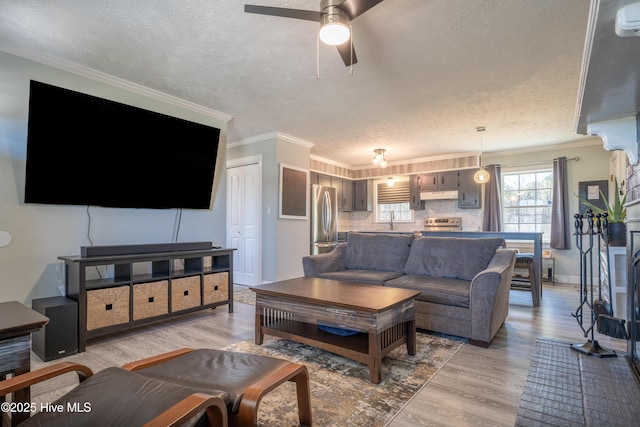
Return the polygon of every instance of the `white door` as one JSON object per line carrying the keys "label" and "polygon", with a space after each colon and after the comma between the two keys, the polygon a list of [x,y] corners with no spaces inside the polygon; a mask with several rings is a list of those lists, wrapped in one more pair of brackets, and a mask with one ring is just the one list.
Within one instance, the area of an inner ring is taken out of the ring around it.
{"label": "white door", "polygon": [[234,283],[251,286],[260,284],[261,276],[261,167],[259,163],[257,163],[227,168],[227,247],[236,249],[234,253],[233,268]]}

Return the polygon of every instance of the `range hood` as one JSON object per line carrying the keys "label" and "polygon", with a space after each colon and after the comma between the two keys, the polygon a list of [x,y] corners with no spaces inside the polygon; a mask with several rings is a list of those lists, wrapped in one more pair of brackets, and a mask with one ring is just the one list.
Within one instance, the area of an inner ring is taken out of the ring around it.
{"label": "range hood", "polygon": [[448,191],[436,191],[420,192],[420,200],[437,200],[454,199],[458,199],[458,190],[452,190]]}

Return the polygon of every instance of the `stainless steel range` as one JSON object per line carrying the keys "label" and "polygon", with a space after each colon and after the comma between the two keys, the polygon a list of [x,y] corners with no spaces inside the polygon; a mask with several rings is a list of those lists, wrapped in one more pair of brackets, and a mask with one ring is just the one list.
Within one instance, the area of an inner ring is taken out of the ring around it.
{"label": "stainless steel range", "polygon": [[453,232],[462,230],[462,217],[447,217],[441,218],[429,217],[424,219],[424,231],[449,231]]}

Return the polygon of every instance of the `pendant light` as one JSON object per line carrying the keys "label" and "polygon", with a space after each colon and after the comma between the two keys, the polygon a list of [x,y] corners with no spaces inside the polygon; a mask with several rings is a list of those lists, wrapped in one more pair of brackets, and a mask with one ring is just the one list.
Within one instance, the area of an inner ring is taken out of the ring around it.
{"label": "pendant light", "polygon": [[473,178],[475,182],[479,184],[483,184],[487,183],[490,179],[490,175],[488,171],[482,166],[482,157],[483,145],[482,132],[486,131],[485,127],[481,126],[476,128],[476,131],[480,133],[480,149],[479,164],[480,168],[475,172]]}
{"label": "pendant light", "polygon": [[388,177],[387,182],[387,186],[389,187],[393,187],[395,184],[394,178],[392,177]]}

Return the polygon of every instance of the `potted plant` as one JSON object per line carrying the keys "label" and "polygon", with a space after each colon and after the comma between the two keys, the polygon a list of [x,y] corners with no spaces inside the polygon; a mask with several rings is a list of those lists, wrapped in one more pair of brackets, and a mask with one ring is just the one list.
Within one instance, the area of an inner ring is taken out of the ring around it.
{"label": "potted plant", "polygon": [[607,218],[609,223],[608,228],[609,246],[626,246],[626,225],[624,222],[626,218],[626,209],[625,205],[626,201],[626,194],[623,195],[622,200],[620,197],[620,191],[616,177],[615,182],[614,196],[612,204],[605,197],[601,190],[599,195],[602,197],[605,207],[605,209],[596,206],[587,200],[580,198],[581,202],[585,204],[589,208],[596,214],[601,213],[607,213]]}

